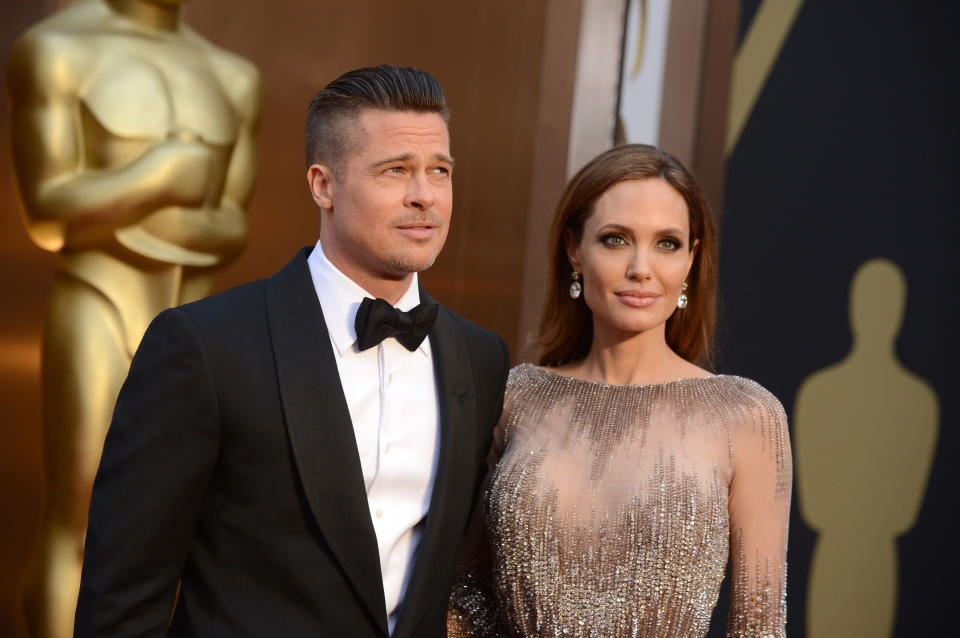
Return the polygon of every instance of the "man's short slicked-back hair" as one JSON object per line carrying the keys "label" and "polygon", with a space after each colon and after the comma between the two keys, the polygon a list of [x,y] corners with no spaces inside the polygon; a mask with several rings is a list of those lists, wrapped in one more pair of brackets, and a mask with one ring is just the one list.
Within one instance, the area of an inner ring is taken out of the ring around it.
{"label": "man's short slicked-back hair", "polygon": [[311,102],[306,122],[305,159],[307,168],[315,163],[323,163],[338,172],[345,157],[354,150],[357,136],[354,125],[359,113],[366,109],[394,111],[408,111],[439,114],[449,127],[449,113],[441,86],[429,73],[418,69],[389,65],[380,65],[350,71],[335,79],[316,95]]}

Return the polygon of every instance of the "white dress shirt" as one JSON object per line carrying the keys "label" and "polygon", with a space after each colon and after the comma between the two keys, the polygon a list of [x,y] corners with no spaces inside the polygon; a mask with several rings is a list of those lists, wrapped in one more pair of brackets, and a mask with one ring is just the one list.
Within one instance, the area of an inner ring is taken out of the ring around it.
{"label": "white dress shirt", "polygon": [[[427,514],[438,461],[439,407],[429,338],[411,353],[394,338],[388,338],[376,347],[360,352],[356,346],[355,316],[363,297],[374,297],[341,272],[326,258],[318,241],[307,262],[326,323],[354,430],[372,520],[377,539],[389,629],[393,632],[396,621],[396,610],[405,590],[422,530],[418,524]],[[409,288],[394,306],[407,312],[420,302],[417,274],[414,274]]]}

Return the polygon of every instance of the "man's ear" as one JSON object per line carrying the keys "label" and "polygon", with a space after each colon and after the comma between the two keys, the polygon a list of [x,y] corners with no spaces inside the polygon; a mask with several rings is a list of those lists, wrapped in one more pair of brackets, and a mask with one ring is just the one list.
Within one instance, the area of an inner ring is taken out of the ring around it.
{"label": "man's ear", "polygon": [[575,239],[571,230],[568,228],[564,230],[563,238],[568,260],[572,269],[578,272],[582,272],[580,265],[580,254],[579,246]]}
{"label": "man's ear", "polygon": [[334,174],[331,168],[325,165],[319,164],[314,164],[309,167],[307,174],[308,185],[312,196],[317,205],[321,210],[330,211],[334,209],[334,195],[335,179]]}

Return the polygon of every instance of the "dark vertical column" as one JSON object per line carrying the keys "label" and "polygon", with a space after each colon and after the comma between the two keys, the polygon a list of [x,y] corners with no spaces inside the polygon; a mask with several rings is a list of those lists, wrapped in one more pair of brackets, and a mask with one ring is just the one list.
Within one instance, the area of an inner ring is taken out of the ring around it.
{"label": "dark vertical column", "polygon": [[514,361],[534,360],[537,349],[530,344],[537,326],[546,282],[547,248],[551,218],[565,181],[572,101],[574,87],[581,0],[554,0],[548,4],[541,62],[542,73],[539,85],[539,101],[535,128],[529,202],[526,213],[523,272],[520,293],[517,344],[513,354]]}
{"label": "dark vertical column", "polygon": [[697,113],[696,137],[692,162],[692,170],[704,187],[710,204],[718,218],[722,213],[724,192],[726,157],[724,148],[727,125],[732,67],[738,39],[740,0],[712,0],[709,4],[704,39],[702,72]]}
{"label": "dark vertical column", "polygon": [[703,65],[706,59],[706,36],[710,9],[707,0],[690,2],[675,1],[671,3],[660,120],[659,145],[692,169],[698,134],[698,122],[701,86],[704,81]]}

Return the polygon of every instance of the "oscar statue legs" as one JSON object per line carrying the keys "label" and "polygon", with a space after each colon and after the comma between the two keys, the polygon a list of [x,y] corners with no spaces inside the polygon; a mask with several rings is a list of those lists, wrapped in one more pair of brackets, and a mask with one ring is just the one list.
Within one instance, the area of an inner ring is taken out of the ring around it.
{"label": "oscar statue legs", "polygon": [[90,494],[115,401],[130,362],[118,313],[106,297],[87,284],[58,272],[50,298],[45,328],[42,367],[44,410],[44,446],[46,481],[46,503],[42,530],[28,576],[24,594],[24,609],[31,636],[35,638],[65,638],[72,636]]}

